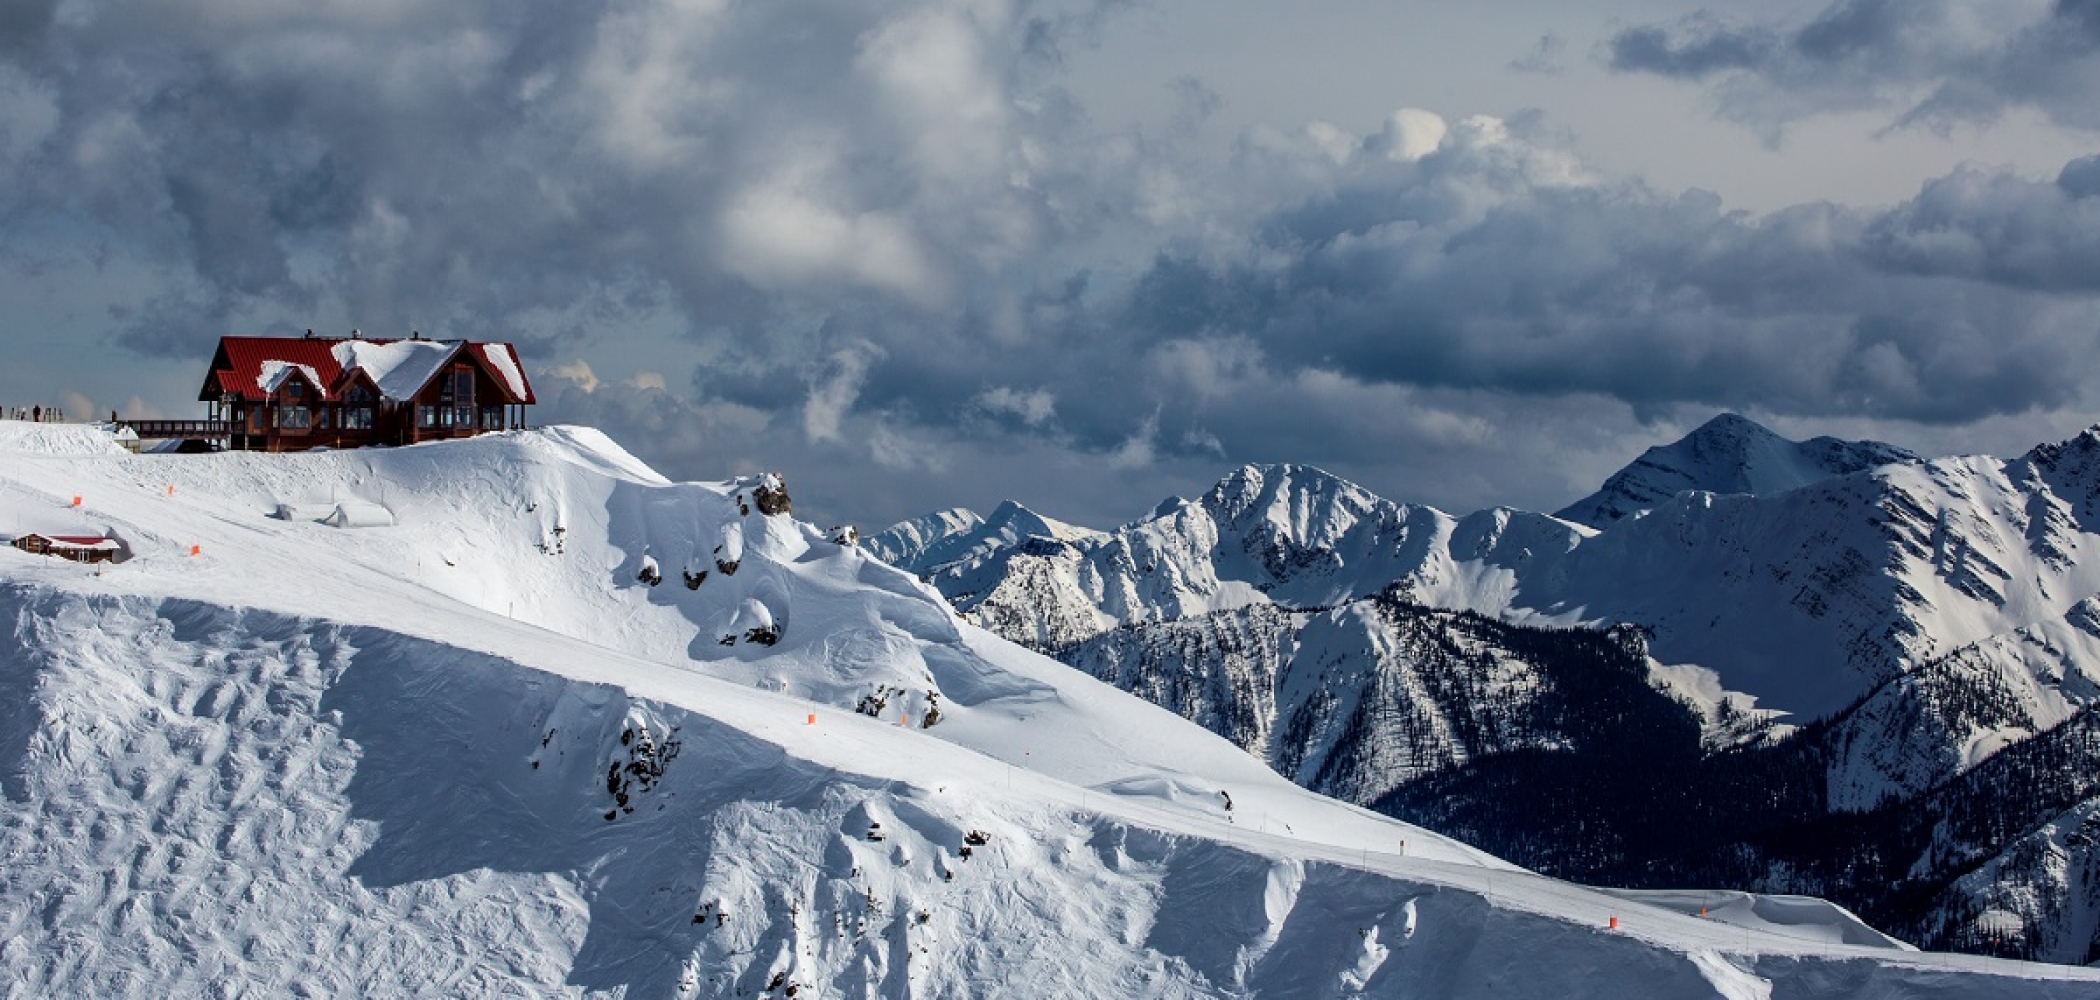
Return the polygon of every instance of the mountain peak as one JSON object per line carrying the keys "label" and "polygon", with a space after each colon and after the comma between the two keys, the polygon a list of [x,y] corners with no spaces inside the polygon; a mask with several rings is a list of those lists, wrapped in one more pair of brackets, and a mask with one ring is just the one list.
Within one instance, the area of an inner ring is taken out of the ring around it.
{"label": "mountain peak", "polygon": [[1783,440],[1778,434],[1749,418],[1731,411],[1717,414],[1686,436],[1685,441],[1715,441],[1777,439]]}
{"label": "mountain peak", "polygon": [[1350,497],[1358,499],[1360,506],[1376,501],[1376,497],[1356,484],[1319,468],[1308,465],[1277,463],[1243,465],[1222,479],[1205,494],[1202,503],[1224,519],[1235,520],[1249,510],[1294,504],[1293,498]]}
{"label": "mountain peak", "polygon": [[995,526],[1031,526],[1035,523],[1043,522],[1043,518],[1031,509],[1015,500],[1007,499],[1001,501],[984,520],[985,524]]}
{"label": "mountain peak", "polygon": [[1921,459],[1906,449],[1880,442],[1821,437],[1794,442],[1739,414],[1724,411],[1672,444],[1652,447],[1607,480],[1598,492],[1556,512],[1559,518],[1602,528],[1644,511],[1679,493],[1692,490],[1728,494],[1766,494],[1783,492],[1833,477],[1893,463],[1914,463]]}

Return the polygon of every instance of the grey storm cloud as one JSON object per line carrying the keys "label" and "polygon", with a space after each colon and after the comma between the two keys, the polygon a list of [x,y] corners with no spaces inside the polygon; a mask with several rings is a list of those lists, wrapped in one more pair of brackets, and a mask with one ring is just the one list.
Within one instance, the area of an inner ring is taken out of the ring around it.
{"label": "grey storm cloud", "polygon": [[2078,160],[2054,183],[1968,169],[1930,183],[1916,198],[1881,212],[1811,204],[1758,217],[1726,212],[1710,195],[1663,196],[1635,185],[1571,181],[1564,163],[1493,127],[1461,125],[1438,152],[1412,163],[1367,154],[1331,194],[1280,211],[1239,261],[1165,256],[1135,287],[1128,319],[1161,339],[1225,335],[1249,338],[1270,357],[1327,366],[1367,381],[1536,395],[1588,391],[1642,408],[1694,404],[1822,415],[1872,414],[1939,423],[2071,402],[2088,388],[2076,358],[2094,345],[2100,244],[2093,236],[2100,200],[2081,193],[2094,165]]}
{"label": "grey storm cloud", "polygon": [[668,296],[700,326],[755,326],[777,315],[772,299],[821,286],[932,308],[950,303],[978,260],[1015,255],[1058,221],[1048,202],[1057,166],[1021,162],[1016,136],[1054,134],[1055,101],[1017,105],[1029,77],[1054,63],[1056,36],[1092,15],[1090,6],[929,4],[879,10],[851,3],[296,3],[285,0],[180,0],[147,6],[83,3],[11,16],[0,88],[5,156],[16,170],[0,203],[13,223],[55,212],[106,230],[195,278],[172,296],[196,322],[138,326],[124,340],[136,349],[187,357],[247,305],[337,302],[384,330],[424,323],[472,333],[499,331],[542,309],[619,316]]}
{"label": "grey storm cloud", "polygon": [[[42,235],[132,261],[154,280],[113,317],[114,339],[140,354],[192,360],[223,332],[309,327],[316,313],[354,317],[370,333],[502,336],[531,346],[548,418],[597,423],[675,476],[791,468],[802,501],[874,522],[951,502],[991,503],[978,483],[1037,484],[1095,512],[1246,459],[1320,462],[1414,500],[1559,504],[1595,486],[1578,478],[1638,451],[1636,421],[1725,406],[1785,417],[1954,423],[2080,405],[2092,392],[2080,361],[2096,347],[2100,164],[2081,159],[2051,182],[1964,169],[1885,211],[1812,204],[1758,216],[1596,173],[1533,123],[1404,111],[1362,136],[1326,123],[1207,140],[1201,127],[1219,100],[1197,80],[1176,83],[1177,111],[1155,129],[1098,127],[1061,82],[1069,54],[1121,4],[1080,0],[500,3],[493,0],[174,0],[145,7],[85,1],[8,7],[0,24],[0,221],[17,267]],[[1852,3],[1825,13],[1816,30],[1736,29],[1710,19],[1622,34],[1613,49],[1626,67],[1691,76],[1809,71],[1848,59],[1862,78],[1891,45],[1923,75],[1962,7],[1923,2],[1923,25],[1894,29],[1896,6]],[[608,382],[577,360],[648,339],[651,372]],[[1427,493],[1395,481],[1422,467],[1441,470]],[[1572,472],[1566,453],[1603,456]]]}
{"label": "grey storm cloud", "polygon": [[1613,69],[1701,81],[1711,85],[1721,111],[1729,117],[1770,128],[1812,114],[1873,109],[1894,111],[1897,123],[1942,128],[1958,122],[1989,122],[2014,109],[2034,109],[2062,126],[2100,129],[2100,108],[2090,98],[2100,87],[2100,0],[1837,0],[1805,22],[1727,19],[1704,10],[1667,22],[1625,28],[1604,43],[1601,54]]}

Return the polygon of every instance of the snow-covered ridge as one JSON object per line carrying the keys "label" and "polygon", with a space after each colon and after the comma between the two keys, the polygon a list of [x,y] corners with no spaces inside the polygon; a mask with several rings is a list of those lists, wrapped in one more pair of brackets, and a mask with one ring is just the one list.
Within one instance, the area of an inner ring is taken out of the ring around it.
{"label": "snow-covered ridge", "polygon": [[920,571],[971,620],[1010,638],[1043,649],[1058,649],[1126,623],[1166,621],[1263,602],[1302,607],[1334,605],[1380,592],[1398,582],[1425,602],[1458,608],[1507,605],[1518,567],[1568,552],[1586,530],[1548,517],[1503,509],[1456,518],[1428,506],[1394,504],[1331,474],[1306,466],[1248,467],[1238,470],[1196,500],[1169,500],[1144,518],[1110,532],[1022,535],[1018,540],[974,545],[969,556]]}
{"label": "snow-covered ridge", "polygon": [[1882,465],[1919,462],[1921,458],[1903,448],[1875,441],[1848,441],[1825,436],[1802,442],[1790,441],[1739,415],[1724,412],[1675,443],[1650,448],[1630,464],[1610,477],[1599,491],[1556,512],[1557,517],[1600,528],[1650,509],[1680,493],[1691,491],[1725,494],[1774,494]]}
{"label": "snow-covered ridge", "polygon": [[1010,500],[998,506],[988,518],[964,508],[954,508],[892,526],[864,540],[862,544],[881,561],[921,576],[973,566],[1029,539],[1069,544],[1089,541],[1102,537],[1102,533],[1053,520]]}
{"label": "snow-covered ridge", "polygon": [[[1200,728],[961,623],[915,580],[786,517],[747,512],[750,483],[667,483],[593,431],[562,428],[391,450],[299,455],[45,457],[15,450],[0,467],[0,507],[67,507],[132,539],[134,560],[97,570],[0,548],[0,915],[10,931],[0,962],[31,993],[745,996],[823,995],[1298,996],[1733,995],[1800,988],[1833,974],[1885,992],[1956,975],[1979,995],[2035,996],[2096,981],[2082,972],[1826,943],[1845,933],[1836,910],[1789,926],[1754,914],[1704,919],[1526,875],[1450,841],[1301,791]],[[396,524],[353,531],[270,516],[280,504],[333,498],[384,504]],[[736,630],[755,602],[777,628],[770,642]],[[638,578],[645,559],[663,570],[655,586]]]}

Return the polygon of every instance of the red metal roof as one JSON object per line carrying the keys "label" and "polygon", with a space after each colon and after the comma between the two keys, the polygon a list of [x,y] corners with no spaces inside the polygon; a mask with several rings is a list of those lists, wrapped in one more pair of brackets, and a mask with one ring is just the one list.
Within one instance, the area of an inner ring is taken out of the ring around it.
{"label": "red metal roof", "polygon": [[55,536],[44,536],[48,542],[75,547],[101,547],[105,545],[112,547],[117,545],[116,540],[102,536]]}
{"label": "red metal roof", "polygon": [[[334,346],[351,338],[222,336],[212,367],[198,398],[209,402],[231,393],[251,403],[268,399],[263,386],[266,365],[272,362],[309,368],[320,381],[316,388],[327,399],[337,398],[350,384]],[[454,356],[472,355],[493,374],[497,383],[507,389],[513,403],[533,404],[537,401],[513,347],[507,342],[470,342],[454,342],[462,348]],[[397,343],[399,339],[363,339],[363,343],[382,345]]]}

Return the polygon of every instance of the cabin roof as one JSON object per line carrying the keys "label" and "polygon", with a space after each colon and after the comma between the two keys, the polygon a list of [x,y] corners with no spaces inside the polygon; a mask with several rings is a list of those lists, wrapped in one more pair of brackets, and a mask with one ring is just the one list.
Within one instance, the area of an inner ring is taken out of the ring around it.
{"label": "cabin roof", "polygon": [[230,394],[252,402],[266,401],[296,371],[325,399],[339,398],[361,371],[387,400],[400,401],[414,397],[454,360],[468,355],[488,370],[506,393],[506,402],[526,404],[537,402],[512,345],[502,342],[411,340],[372,340],[353,338],[223,336],[198,399],[209,402]]}
{"label": "cabin roof", "polygon": [[88,550],[118,550],[122,547],[116,539],[100,536],[52,535],[30,532],[17,537],[16,541],[29,538],[40,538],[52,547],[69,548]]}

